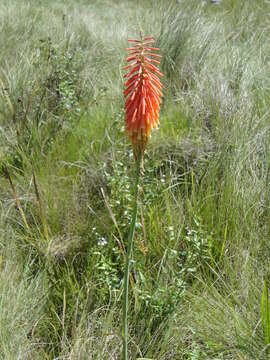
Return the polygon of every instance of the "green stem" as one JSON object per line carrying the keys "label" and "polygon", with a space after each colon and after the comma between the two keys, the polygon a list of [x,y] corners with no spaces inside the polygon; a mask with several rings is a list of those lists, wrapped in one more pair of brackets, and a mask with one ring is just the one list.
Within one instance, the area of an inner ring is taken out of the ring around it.
{"label": "green stem", "polygon": [[131,223],[128,238],[128,246],[127,248],[126,259],[124,277],[124,286],[123,309],[123,325],[122,329],[123,347],[123,360],[128,360],[128,291],[129,285],[130,263],[131,254],[132,252],[134,235],[137,216],[138,202],[138,193],[140,176],[142,157],[141,155],[137,157],[136,164],[136,177],[134,187],[134,198],[133,211]]}

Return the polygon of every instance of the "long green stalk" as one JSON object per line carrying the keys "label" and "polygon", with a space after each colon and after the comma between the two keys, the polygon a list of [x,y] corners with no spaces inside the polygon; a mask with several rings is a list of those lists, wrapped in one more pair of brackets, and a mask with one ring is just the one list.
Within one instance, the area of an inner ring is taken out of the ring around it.
{"label": "long green stalk", "polygon": [[143,156],[139,155],[136,161],[136,177],[134,187],[134,199],[132,219],[131,222],[128,239],[128,245],[126,255],[126,259],[124,277],[124,285],[123,308],[123,325],[122,329],[123,347],[123,360],[128,360],[128,293],[129,285],[130,265],[130,261],[133,245],[133,241],[134,237],[138,206],[138,194],[141,166],[142,157]]}
{"label": "long green stalk", "polygon": [[[262,295],[261,300],[261,316],[264,334],[265,341],[265,345],[268,346],[269,346],[270,342],[270,307],[269,300],[268,285],[266,280],[264,280],[264,286]],[[266,350],[267,354],[269,351],[268,347]]]}

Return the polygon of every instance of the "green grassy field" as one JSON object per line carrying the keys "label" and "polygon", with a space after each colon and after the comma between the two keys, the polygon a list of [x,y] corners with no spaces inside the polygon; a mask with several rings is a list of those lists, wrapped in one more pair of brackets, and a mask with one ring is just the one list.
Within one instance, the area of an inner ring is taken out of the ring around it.
{"label": "green grassy field", "polygon": [[0,196],[0,359],[119,359],[121,352],[121,308],[124,264],[123,247],[126,243],[131,215],[134,164],[131,147],[124,128],[123,68],[128,37],[138,36],[140,30],[155,37],[163,55],[162,65],[164,94],[159,130],[153,133],[145,157],[145,172],[134,246],[133,275],[136,281],[130,292],[130,359],[177,360],[250,360],[270,358],[270,307],[268,299],[268,285],[270,278],[270,22],[268,1],[223,0],[219,5],[197,0],[168,1],[80,0],[2,0],[0,4],[0,159],[1,163]]}

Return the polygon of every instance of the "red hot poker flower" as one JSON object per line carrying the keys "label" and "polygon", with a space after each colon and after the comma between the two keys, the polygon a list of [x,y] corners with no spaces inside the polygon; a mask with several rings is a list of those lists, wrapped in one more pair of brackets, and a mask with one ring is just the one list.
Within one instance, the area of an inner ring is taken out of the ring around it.
{"label": "red hot poker flower", "polygon": [[131,140],[135,157],[140,154],[142,155],[144,151],[152,129],[157,127],[159,122],[159,116],[162,93],[162,86],[159,77],[163,76],[156,65],[159,65],[161,56],[157,54],[158,48],[153,47],[154,37],[145,37],[141,40],[136,40],[130,39],[127,41],[133,45],[126,49],[130,52],[126,60],[129,64],[124,69],[129,71],[124,77],[126,78],[124,95],[125,97],[126,124],[126,129]]}

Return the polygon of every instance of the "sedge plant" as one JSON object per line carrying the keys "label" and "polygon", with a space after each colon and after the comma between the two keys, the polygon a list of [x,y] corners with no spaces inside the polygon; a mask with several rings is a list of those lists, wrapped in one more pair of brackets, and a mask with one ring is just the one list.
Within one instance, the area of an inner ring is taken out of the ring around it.
{"label": "sedge plant", "polygon": [[125,116],[126,130],[132,144],[133,152],[136,165],[136,175],[134,186],[134,197],[133,210],[128,239],[124,277],[123,316],[122,339],[123,337],[123,360],[128,359],[128,296],[130,269],[130,263],[137,215],[138,203],[139,185],[143,167],[143,158],[147,143],[153,128],[157,128],[159,121],[159,116],[162,93],[162,85],[159,78],[162,74],[157,67],[160,63],[161,55],[158,54],[159,49],[153,46],[155,41],[153,37],[143,37],[141,34],[141,40],[131,39],[127,41],[132,45],[126,50],[130,53],[126,59],[128,64],[124,69],[129,71],[124,77],[126,78],[124,94],[125,98]]}

